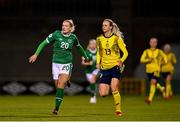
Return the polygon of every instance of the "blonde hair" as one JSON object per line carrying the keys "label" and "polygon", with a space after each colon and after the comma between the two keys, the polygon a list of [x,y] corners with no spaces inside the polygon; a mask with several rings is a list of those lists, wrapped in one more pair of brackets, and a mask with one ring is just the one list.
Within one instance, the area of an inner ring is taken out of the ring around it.
{"label": "blonde hair", "polygon": [[168,49],[170,52],[171,48],[171,45],[169,44],[165,44],[163,48],[163,50]]}
{"label": "blonde hair", "polygon": [[72,19],[67,19],[65,20],[64,21],[64,22],[68,22],[70,24],[71,28],[71,32],[74,32],[75,30],[75,26]]}
{"label": "blonde hair", "polygon": [[[96,43],[96,40],[95,39],[91,39],[90,38],[89,43],[91,42]],[[87,49],[91,49],[89,47],[89,45],[88,43]]]}
{"label": "blonde hair", "polygon": [[113,20],[109,19],[105,19],[104,21],[108,21],[110,24],[110,26],[114,27],[112,29],[112,33],[121,38],[124,38],[122,33],[117,25]]}

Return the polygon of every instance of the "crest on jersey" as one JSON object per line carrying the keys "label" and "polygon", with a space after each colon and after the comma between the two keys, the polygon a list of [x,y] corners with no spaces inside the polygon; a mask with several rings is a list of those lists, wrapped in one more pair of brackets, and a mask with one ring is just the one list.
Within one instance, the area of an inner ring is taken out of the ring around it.
{"label": "crest on jersey", "polygon": [[109,46],[108,42],[106,45],[106,48],[110,47]]}
{"label": "crest on jersey", "polygon": [[72,43],[73,42],[72,39],[68,39],[68,43]]}

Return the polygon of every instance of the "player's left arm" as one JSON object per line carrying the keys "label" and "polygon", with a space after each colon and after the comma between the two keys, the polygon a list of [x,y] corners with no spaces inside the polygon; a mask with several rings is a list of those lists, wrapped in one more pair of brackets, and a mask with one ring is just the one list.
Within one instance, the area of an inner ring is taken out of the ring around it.
{"label": "player's left arm", "polygon": [[177,63],[177,61],[176,57],[174,53],[172,53],[172,63],[175,64]]}
{"label": "player's left arm", "polygon": [[76,47],[81,54],[85,59],[86,60],[88,60],[88,57],[85,51],[79,42],[76,36],[76,42],[75,43]]}
{"label": "player's left arm", "polygon": [[123,38],[119,38],[118,41],[118,45],[120,49],[123,53],[123,55],[120,60],[121,62],[122,60],[122,63],[126,60],[128,56],[128,52],[126,48],[126,45],[122,39]]}

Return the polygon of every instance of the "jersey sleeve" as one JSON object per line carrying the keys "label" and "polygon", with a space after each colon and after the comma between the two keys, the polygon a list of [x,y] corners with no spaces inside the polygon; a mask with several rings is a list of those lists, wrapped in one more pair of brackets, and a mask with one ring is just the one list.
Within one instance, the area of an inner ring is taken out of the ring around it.
{"label": "jersey sleeve", "polygon": [[91,61],[93,60],[92,54],[91,56],[88,50],[85,51],[85,52],[90,62]]}
{"label": "jersey sleeve", "polygon": [[75,46],[79,46],[80,44],[78,39],[74,34],[74,41],[75,39],[74,44]]}
{"label": "jersey sleeve", "polygon": [[144,50],[142,56],[141,54],[140,62],[143,63],[147,63],[151,60],[148,58],[147,57],[147,50]]}
{"label": "jersey sleeve", "polygon": [[45,39],[43,42],[41,42],[36,50],[35,55],[37,55],[38,56],[43,49],[48,43]]}
{"label": "jersey sleeve", "polygon": [[97,44],[97,48],[96,59],[96,64],[100,64],[100,59],[101,61],[100,54],[100,43],[98,37],[96,40]]}
{"label": "jersey sleeve", "polygon": [[177,63],[177,61],[176,57],[174,53],[172,53],[172,63],[175,64]]}
{"label": "jersey sleeve", "polygon": [[159,50],[160,54],[162,57],[165,63],[169,62],[168,61],[166,54],[161,50],[160,51]]}
{"label": "jersey sleeve", "polygon": [[118,45],[122,52],[123,52],[123,56],[121,58],[122,63],[123,62],[127,59],[128,55],[128,50],[127,52],[126,46],[123,40],[121,39],[123,38],[119,38],[118,41]]}
{"label": "jersey sleeve", "polygon": [[85,59],[89,59],[86,53],[83,48],[80,44],[79,41],[75,35],[75,40],[74,44],[81,54]]}
{"label": "jersey sleeve", "polygon": [[47,38],[46,39],[47,43],[50,43],[54,41],[55,39],[55,37],[58,32],[57,30],[53,32],[54,33],[49,34]]}

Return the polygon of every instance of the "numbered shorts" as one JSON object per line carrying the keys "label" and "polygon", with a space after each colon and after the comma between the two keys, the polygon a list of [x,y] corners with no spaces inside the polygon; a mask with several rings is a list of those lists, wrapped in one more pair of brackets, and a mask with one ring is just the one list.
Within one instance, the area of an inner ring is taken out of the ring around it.
{"label": "numbered shorts", "polygon": [[52,72],[53,78],[54,80],[58,80],[59,75],[62,74],[69,74],[67,75],[71,76],[72,68],[73,67],[72,63],[65,64],[53,63],[52,64]]}
{"label": "numbered shorts", "polygon": [[100,70],[99,69],[95,69],[92,73],[88,73],[87,72],[86,77],[89,82],[91,82],[91,80],[93,76],[93,75],[97,75]]}
{"label": "numbered shorts", "polygon": [[119,68],[120,67],[116,66],[112,68],[107,70],[101,70],[100,73],[100,83],[102,83],[110,85],[111,83],[112,78],[116,78],[120,80],[121,76],[121,74],[119,70]]}

